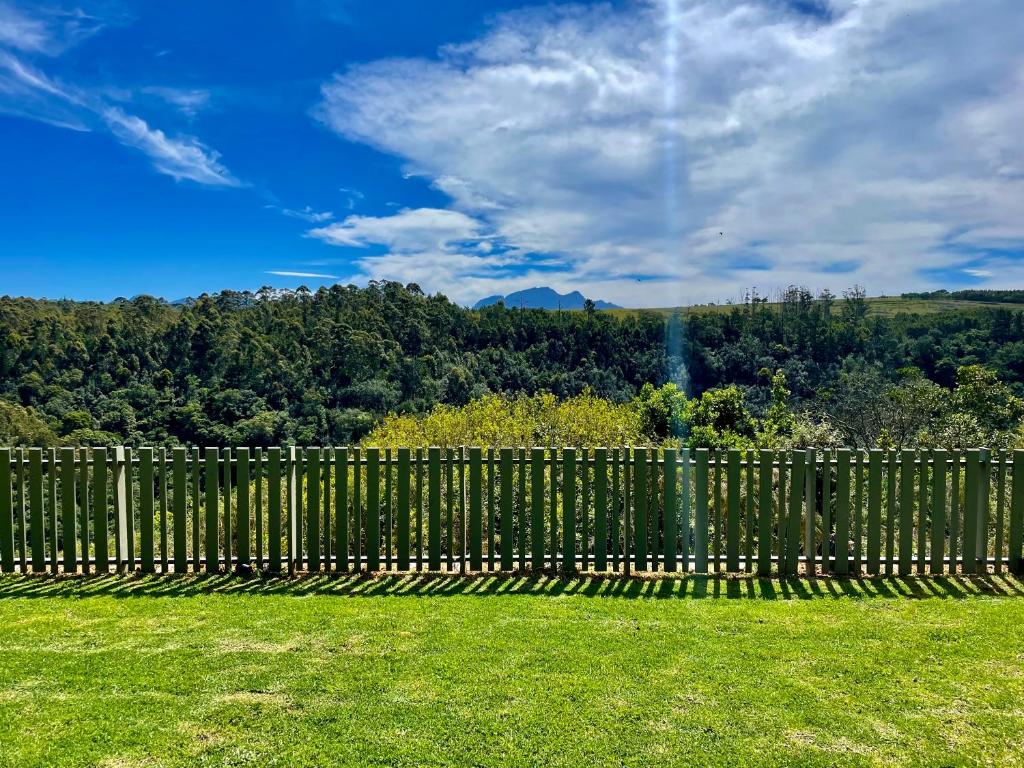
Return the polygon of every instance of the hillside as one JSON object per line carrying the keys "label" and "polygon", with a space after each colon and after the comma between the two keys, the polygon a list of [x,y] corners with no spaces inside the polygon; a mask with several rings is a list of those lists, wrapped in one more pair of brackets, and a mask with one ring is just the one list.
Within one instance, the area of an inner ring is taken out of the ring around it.
{"label": "hillside", "polygon": [[[976,312],[980,310],[1001,309],[1016,311],[1024,310],[1024,305],[1014,302],[999,302],[945,299],[929,299],[894,297],[870,297],[865,299],[869,316],[882,317],[894,317],[900,314],[923,315],[932,315],[955,312]],[[642,313],[653,313],[668,317],[680,310],[687,314],[724,314],[744,305],[725,303],[639,309],[630,309],[622,308],[606,310],[609,314],[620,316]],[[778,302],[769,302],[765,305],[776,310],[782,305]]]}

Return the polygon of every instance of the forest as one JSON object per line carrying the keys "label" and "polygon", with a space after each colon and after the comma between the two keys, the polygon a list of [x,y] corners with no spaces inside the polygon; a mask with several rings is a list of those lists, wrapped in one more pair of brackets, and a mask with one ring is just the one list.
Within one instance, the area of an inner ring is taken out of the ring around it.
{"label": "forest", "polygon": [[[682,440],[691,445],[882,445],[965,444],[1015,445],[1024,407],[1024,312],[997,307],[971,311],[873,316],[860,288],[837,295],[792,287],[774,304],[754,294],[728,312],[663,315],[642,312],[617,316],[593,309],[557,312],[492,306],[473,311],[411,285],[377,281],[364,288],[340,285],[313,291],[220,292],[178,306],[147,296],[102,303],[0,297],[0,444],[210,445],[345,444],[364,440],[429,439],[422,426],[442,414],[468,425],[469,414],[487,411],[495,424],[518,412],[517,441],[531,443],[555,438],[544,422],[557,407],[581,409],[563,423],[607,415],[610,432],[567,432],[565,439],[605,442]],[[486,435],[449,425],[446,440],[483,440]]]}

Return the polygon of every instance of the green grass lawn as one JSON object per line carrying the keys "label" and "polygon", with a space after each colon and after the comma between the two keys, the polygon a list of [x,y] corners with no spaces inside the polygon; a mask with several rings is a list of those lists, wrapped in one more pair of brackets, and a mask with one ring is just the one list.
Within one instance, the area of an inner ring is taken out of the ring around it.
{"label": "green grass lawn", "polygon": [[1014,579],[769,580],[697,578],[655,581],[410,578],[273,580],[100,578],[63,580],[9,577],[0,579],[0,766],[256,765],[485,765],[502,766],[719,765],[1024,765],[1024,583]]}

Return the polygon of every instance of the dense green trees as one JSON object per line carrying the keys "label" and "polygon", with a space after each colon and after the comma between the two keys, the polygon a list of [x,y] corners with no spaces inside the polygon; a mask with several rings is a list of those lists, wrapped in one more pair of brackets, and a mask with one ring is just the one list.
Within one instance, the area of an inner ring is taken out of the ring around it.
{"label": "dense green trees", "polygon": [[748,402],[759,412],[768,406],[772,381],[761,372],[782,370],[796,402],[811,402],[839,383],[844,372],[859,365],[877,367],[886,381],[899,381],[901,369],[916,369],[925,378],[948,389],[955,386],[958,368],[969,365],[985,365],[1020,395],[1024,376],[1024,312],[997,308],[929,314],[902,314],[892,317],[870,315],[860,290],[849,291],[838,300],[826,291],[816,297],[805,289],[793,287],[784,292],[781,303],[771,304],[755,294],[726,313],[699,313],[671,318],[668,329],[670,370],[680,370],[692,394],[733,383],[746,389]]}
{"label": "dense green trees", "polygon": [[909,444],[926,439],[949,444],[1008,444],[1021,418],[1019,397],[1024,393],[1024,313],[995,307],[981,311],[873,316],[860,289],[840,297],[791,287],[775,305],[754,294],[731,310],[662,316],[654,313],[556,312],[491,307],[473,312],[409,286],[380,281],[362,289],[351,286],[281,294],[222,292],[179,307],[146,296],[107,304],[0,298],[0,441],[9,444],[93,443],[235,445],[345,443],[363,439],[386,414],[424,414],[436,405],[463,406],[489,394],[534,396],[546,392],[561,400],[580,395],[633,405],[640,434],[654,441],[682,436],[693,445],[832,444]]}
{"label": "dense green trees", "polygon": [[463,404],[489,392],[549,393],[565,398],[588,390],[612,401],[627,401],[647,381],[661,382],[666,367],[662,319],[648,316],[619,319],[600,313],[509,310],[499,306],[472,313],[439,296],[426,296],[415,286],[373,282],[368,288],[342,287],[280,295],[224,292],[178,308],[146,296],[107,304],[0,299],[0,400],[27,410],[0,414],[0,424],[19,423],[19,434],[1,435],[6,442],[163,443],[265,445],[292,441],[305,444],[350,442],[363,436],[387,412],[422,412],[437,403]]}

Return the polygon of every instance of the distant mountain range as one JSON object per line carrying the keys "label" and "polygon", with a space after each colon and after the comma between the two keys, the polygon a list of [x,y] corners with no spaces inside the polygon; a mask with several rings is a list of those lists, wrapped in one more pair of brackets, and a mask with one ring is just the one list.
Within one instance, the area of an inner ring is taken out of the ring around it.
{"label": "distant mountain range", "polygon": [[[505,296],[497,295],[489,296],[480,300],[474,304],[473,309],[479,309],[502,302],[509,308],[526,308],[556,310],[579,310],[583,309],[586,297],[577,290],[566,294],[561,294],[549,287],[536,287],[511,293]],[[600,300],[593,301],[597,309],[617,309],[622,308],[612,303]]]}

